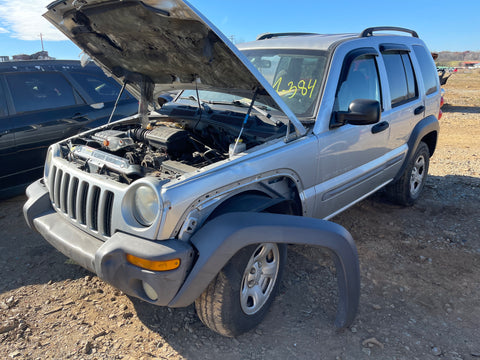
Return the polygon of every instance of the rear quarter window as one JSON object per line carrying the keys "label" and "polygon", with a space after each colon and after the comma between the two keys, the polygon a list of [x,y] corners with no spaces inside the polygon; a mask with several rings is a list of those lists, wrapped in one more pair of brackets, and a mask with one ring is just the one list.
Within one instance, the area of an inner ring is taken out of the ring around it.
{"label": "rear quarter window", "polygon": [[0,117],[6,116],[8,113],[6,97],[6,95],[3,88],[1,82],[0,84]]}
{"label": "rear quarter window", "polygon": [[60,73],[14,73],[5,75],[6,80],[11,92],[12,97],[15,109],[17,113],[40,110],[51,109],[69,106],[76,104],[75,98],[72,87]]}
{"label": "rear quarter window", "polygon": [[[121,87],[115,81],[104,76],[85,73],[80,73],[74,72],[70,74],[79,85],[85,90],[95,103],[115,101],[120,93]],[[124,100],[129,98],[126,92],[123,92],[121,99]]]}
{"label": "rear quarter window", "polygon": [[425,88],[426,95],[434,93],[438,90],[438,77],[436,69],[433,60],[431,56],[423,46],[415,45],[413,47],[415,55],[419,63]]}

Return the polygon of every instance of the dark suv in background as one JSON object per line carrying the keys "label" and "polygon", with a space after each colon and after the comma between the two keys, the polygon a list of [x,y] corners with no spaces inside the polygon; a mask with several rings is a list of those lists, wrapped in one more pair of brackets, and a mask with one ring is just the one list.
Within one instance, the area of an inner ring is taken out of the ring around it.
{"label": "dark suv in background", "polygon": [[[106,123],[110,117],[121,88],[119,84],[112,79],[107,77],[99,67],[92,63],[82,67],[79,61],[44,60],[40,61],[17,61],[0,63],[0,199],[21,193],[27,185],[42,175],[45,156],[49,145],[86,129],[93,128]],[[138,109],[138,101],[128,93],[124,91],[111,121],[135,114]]]}

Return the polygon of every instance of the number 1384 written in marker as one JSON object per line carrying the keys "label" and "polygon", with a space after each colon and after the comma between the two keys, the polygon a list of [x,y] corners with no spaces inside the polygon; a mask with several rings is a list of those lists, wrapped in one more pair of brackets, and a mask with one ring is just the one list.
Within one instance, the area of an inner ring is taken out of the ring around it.
{"label": "number 1384 written in marker", "polygon": [[280,95],[291,94],[288,98],[293,98],[297,93],[302,96],[308,96],[311,98],[315,87],[318,80],[309,79],[307,85],[307,80],[300,80],[297,82],[292,81],[288,82],[287,86],[289,87],[288,89],[280,90],[280,87],[283,79],[280,76],[273,86],[273,87]]}

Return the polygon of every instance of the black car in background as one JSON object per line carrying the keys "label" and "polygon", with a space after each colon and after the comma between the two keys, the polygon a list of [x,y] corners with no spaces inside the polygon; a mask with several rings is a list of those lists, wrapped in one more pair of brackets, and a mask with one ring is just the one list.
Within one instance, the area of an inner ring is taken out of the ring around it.
{"label": "black car in background", "polygon": [[[53,143],[87,129],[96,127],[108,122],[121,88],[115,80],[106,76],[100,68],[92,63],[82,67],[79,61],[42,60],[40,61],[17,61],[0,63],[0,199],[22,193],[29,183],[42,176],[44,163],[48,146]],[[138,100],[125,91],[119,101],[111,121],[135,114],[138,109]]]}

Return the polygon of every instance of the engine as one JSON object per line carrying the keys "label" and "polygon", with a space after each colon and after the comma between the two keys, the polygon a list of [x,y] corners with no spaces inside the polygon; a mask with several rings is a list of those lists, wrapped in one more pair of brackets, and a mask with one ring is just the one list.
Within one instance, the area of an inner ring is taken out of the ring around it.
{"label": "engine", "polygon": [[94,131],[72,139],[62,147],[66,158],[70,161],[78,164],[84,171],[107,175],[121,182],[129,183],[138,178],[147,175],[154,175],[164,179],[172,179],[214,162],[224,159],[227,155],[222,152],[211,147],[191,131],[179,127],[178,123],[163,123],[155,123],[145,130],[138,125],[121,125],[95,132]]}
{"label": "engine", "polygon": [[180,105],[175,105],[162,108],[163,113],[151,116],[147,128],[142,127],[136,118],[116,123],[78,135],[60,143],[63,157],[84,171],[103,175],[123,183],[130,183],[143,176],[151,175],[163,179],[174,179],[203,167],[227,158],[240,133],[242,142],[234,147],[238,153],[274,138],[285,135],[286,127],[261,121],[258,117],[252,116],[244,131],[240,132],[245,114],[229,111],[199,111]]}

